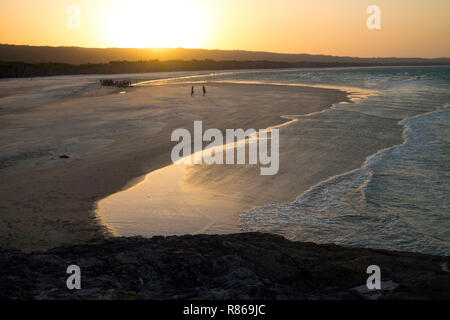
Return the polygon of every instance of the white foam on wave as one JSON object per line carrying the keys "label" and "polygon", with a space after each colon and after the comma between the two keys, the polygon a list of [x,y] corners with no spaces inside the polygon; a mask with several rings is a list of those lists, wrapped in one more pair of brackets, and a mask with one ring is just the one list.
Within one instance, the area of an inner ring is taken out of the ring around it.
{"label": "white foam on wave", "polygon": [[[366,193],[374,176],[373,168],[384,158],[392,152],[396,151],[412,143],[411,135],[414,134],[410,124],[416,120],[424,120],[444,110],[448,110],[448,103],[433,110],[402,119],[397,123],[403,126],[402,134],[403,138],[402,143],[382,149],[367,157],[361,167],[350,171],[333,176],[313,186],[298,196],[296,200],[291,203],[283,204],[275,204],[251,209],[241,215],[238,225],[242,231],[261,231],[277,233],[293,240],[312,241],[322,243],[332,242],[344,245],[353,246],[386,247],[389,242],[389,249],[400,249],[407,248],[413,251],[429,252],[439,254],[448,254],[448,249],[436,246],[431,236],[424,234],[419,230],[411,230],[420,234],[418,242],[411,244],[414,240],[404,234],[413,225],[408,225],[395,214],[385,214],[381,208],[378,216],[364,216],[363,208],[370,205],[370,199]],[[377,243],[377,237],[383,237],[386,242],[382,244]],[[347,230],[352,226],[357,226],[358,230]],[[402,86],[410,84],[407,82],[402,82]],[[377,222],[372,226],[368,225],[372,222]]]}

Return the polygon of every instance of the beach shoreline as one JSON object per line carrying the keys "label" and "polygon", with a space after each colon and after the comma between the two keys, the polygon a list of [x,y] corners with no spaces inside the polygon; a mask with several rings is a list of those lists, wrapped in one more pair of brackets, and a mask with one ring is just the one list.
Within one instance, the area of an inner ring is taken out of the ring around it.
{"label": "beach shoreline", "polygon": [[[323,110],[340,101],[348,101],[346,92],[335,90],[304,87],[297,88],[263,85],[209,84],[208,96],[191,98],[188,94],[189,87],[185,85],[172,85],[129,89],[126,94],[119,94],[118,90],[99,88],[103,94],[98,97],[93,80],[81,84],[81,88],[73,88],[69,80],[65,85],[58,86],[52,85],[44,97],[45,91],[38,83],[39,93],[32,90],[14,95],[13,89],[1,101],[3,129],[7,134],[3,135],[2,174],[5,179],[1,187],[3,223],[0,232],[0,246],[29,250],[46,249],[63,245],[91,242],[101,240],[108,235],[107,229],[99,221],[94,213],[96,201],[136,183],[147,174],[170,164],[170,152],[174,143],[170,141],[170,134],[176,128],[191,128],[194,120],[202,120],[205,126],[224,130],[228,128],[266,128],[283,122],[280,116],[288,114],[306,114]],[[276,105],[267,102],[267,97],[275,94],[280,98]],[[88,96],[82,93],[85,86],[94,87]],[[26,101],[18,107],[13,107],[19,100]],[[69,159],[59,159],[60,154],[67,154]],[[25,147],[18,144],[27,140]]]}

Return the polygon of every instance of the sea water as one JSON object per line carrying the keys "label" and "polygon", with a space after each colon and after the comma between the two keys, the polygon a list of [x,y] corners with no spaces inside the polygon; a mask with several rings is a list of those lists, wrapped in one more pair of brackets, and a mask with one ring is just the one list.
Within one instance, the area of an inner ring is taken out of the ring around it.
{"label": "sea water", "polygon": [[396,120],[403,128],[403,143],[381,150],[367,158],[359,169],[332,177],[310,188],[291,203],[270,205],[252,209],[242,214],[239,223],[241,231],[262,231],[280,234],[292,240],[311,241],[318,243],[334,243],[346,246],[358,246],[446,255],[450,253],[450,67],[392,67],[388,68],[360,68],[251,73],[240,74],[237,80],[242,80],[293,84],[297,83],[340,86],[377,90],[377,94],[352,104],[338,104],[334,108],[312,117],[326,119],[322,124],[330,126],[330,121],[338,122],[342,116],[353,115],[355,121],[361,121],[361,114],[372,116],[364,124],[369,127],[377,122]]}

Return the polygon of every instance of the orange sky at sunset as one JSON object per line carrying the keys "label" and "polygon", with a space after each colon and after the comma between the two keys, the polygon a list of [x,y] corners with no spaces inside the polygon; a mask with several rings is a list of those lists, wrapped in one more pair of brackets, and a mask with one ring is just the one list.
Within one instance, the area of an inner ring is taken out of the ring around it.
{"label": "orange sky at sunset", "polygon": [[[174,47],[220,49],[237,49],[257,51],[343,55],[367,57],[381,56],[422,57],[450,57],[450,0],[340,0],[136,0],[0,0],[0,43],[11,44],[98,47]],[[378,5],[381,9],[381,30],[369,30],[365,24],[369,15],[366,10],[369,5]],[[72,5],[80,9],[79,28],[68,28],[67,24],[70,14],[67,10]]]}

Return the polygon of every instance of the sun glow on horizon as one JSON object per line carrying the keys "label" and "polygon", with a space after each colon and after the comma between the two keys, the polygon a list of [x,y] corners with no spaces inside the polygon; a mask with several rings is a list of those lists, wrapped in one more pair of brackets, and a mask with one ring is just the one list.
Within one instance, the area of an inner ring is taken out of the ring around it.
{"label": "sun glow on horizon", "polygon": [[196,0],[187,1],[175,0],[158,1],[140,0],[133,0],[129,1],[111,1],[103,13],[103,30],[107,43],[114,47],[145,48],[156,47],[165,48],[172,47],[199,48],[206,45],[212,26],[211,19],[211,15],[208,11],[208,7]]}
{"label": "sun glow on horizon", "polygon": [[[100,48],[116,47],[121,48],[192,48],[261,51],[288,53],[301,53],[367,57],[450,57],[450,43],[444,36],[450,32],[450,0],[378,0],[374,3],[368,0],[195,0],[0,0],[0,43],[7,44],[42,46],[70,46]],[[367,26],[367,7],[373,3],[381,8],[381,30],[370,30]],[[68,28],[68,22],[73,20],[73,11],[67,11],[71,7],[76,7],[79,12],[77,28]]]}

